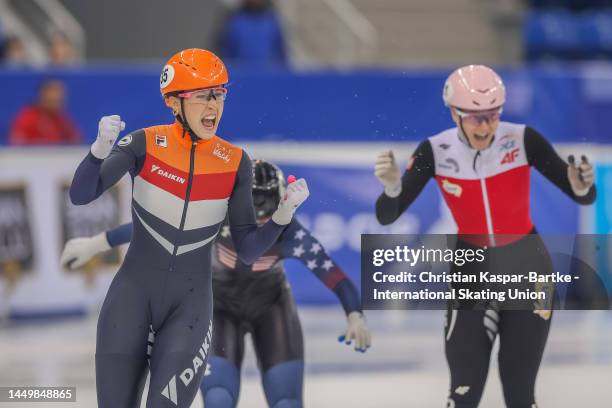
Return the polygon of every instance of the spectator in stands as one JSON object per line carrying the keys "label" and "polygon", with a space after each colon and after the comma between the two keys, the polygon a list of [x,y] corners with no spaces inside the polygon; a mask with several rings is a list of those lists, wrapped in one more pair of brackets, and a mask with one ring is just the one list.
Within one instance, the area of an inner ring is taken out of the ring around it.
{"label": "spectator in stands", "polygon": [[2,54],[2,63],[8,66],[19,66],[28,65],[32,62],[29,59],[25,46],[23,42],[19,37],[11,35],[6,38],[3,45]]}
{"label": "spectator in stands", "polygon": [[285,46],[281,27],[278,17],[269,0],[243,0],[242,5],[230,18],[222,34],[222,54],[224,58],[244,62],[262,64],[284,64],[286,59],[285,52]]}
{"label": "spectator in stands", "polygon": [[50,44],[48,52],[49,54],[49,61],[51,65],[59,66],[62,65],[70,65],[77,62],[77,56],[73,45],[69,39],[63,34],[59,32],[54,32],[50,38]]}
{"label": "spectator in stands", "polygon": [[9,142],[13,145],[42,145],[65,144],[76,144],[81,142],[82,136],[72,120],[65,111],[66,90],[62,81],[55,79],[44,80],[40,87],[37,102],[22,109],[18,114],[11,127]]}

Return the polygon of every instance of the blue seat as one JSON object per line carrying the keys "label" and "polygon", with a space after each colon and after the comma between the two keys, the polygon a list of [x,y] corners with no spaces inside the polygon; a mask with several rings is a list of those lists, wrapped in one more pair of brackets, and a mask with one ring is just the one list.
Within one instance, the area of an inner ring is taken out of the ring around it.
{"label": "blue seat", "polygon": [[583,32],[585,45],[594,45],[594,53],[596,57],[612,58],[612,9],[604,9],[599,11],[585,12],[582,18]]}
{"label": "blue seat", "polygon": [[552,58],[557,59],[577,59],[581,58],[581,53],[580,46],[581,42],[579,18],[576,15],[566,10],[560,9],[552,9],[550,10],[544,10],[532,11],[526,16],[523,26],[523,40],[527,59],[532,61]]}

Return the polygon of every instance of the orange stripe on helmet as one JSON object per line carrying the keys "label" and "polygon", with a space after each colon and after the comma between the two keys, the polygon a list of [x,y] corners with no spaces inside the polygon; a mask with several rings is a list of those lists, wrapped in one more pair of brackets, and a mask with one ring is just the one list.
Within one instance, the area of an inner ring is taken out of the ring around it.
{"label": "orange stripe on helmet", "polygon": [[186,91],[224,85],[229,81],[227,69],[221,59],[211,52],[206,50],[196,48],[192,48],[178,52],[170,58],[162,70],[160,78],[160,91],[164,96],[170,93],[178,91]]}

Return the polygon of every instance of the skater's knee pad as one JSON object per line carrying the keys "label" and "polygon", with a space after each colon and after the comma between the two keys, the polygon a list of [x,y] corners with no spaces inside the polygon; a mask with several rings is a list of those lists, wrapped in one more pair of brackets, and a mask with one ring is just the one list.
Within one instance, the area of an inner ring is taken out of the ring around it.
{"label": "skater's knee pad", "polygon": [[201,385],[201,390],[204,397],[205,405],[208,408],[234,407],[238,399],[240,384],[240,372],[229,360],[220,357],[210,356]]}
{"label": "skater's knee pad", "polygon": [[302,404],[303,374],[304,364],[302,360],[295,360],[275,365],[267,370],[263,375],[262,381],[267,401],[269,406],[275,408],[301,408]]}
{"label": "skater's knee pad", "polygon": [[204,406],[207,408],[234,408],[236,405],[236,401],[227,389],[220,387],[213,387],[208,389],[204,397]]}
{"label": "skater's knee pad", "polygon": [[302,408],[302,406],[301,401],[294,399],[281,399],[273,405],[272,404],[271,408]]}

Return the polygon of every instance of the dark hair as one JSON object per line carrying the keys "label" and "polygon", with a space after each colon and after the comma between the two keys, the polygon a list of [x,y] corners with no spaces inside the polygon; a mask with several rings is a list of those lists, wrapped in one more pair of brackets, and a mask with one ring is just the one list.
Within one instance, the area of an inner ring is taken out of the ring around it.
{"label": "dark hair", "polygon": [[39,94],[42,90],[50,85],[57,83],[58,83],[65,86],[64,81],[56,77],[44,77],[39,83],[37,89],[37,90]]}
{"label": "dark hair", "polygon": [[17,42],[23,44],[23,42],[20,37],[19,37],[15,35],[9,35],[2,39],[0,43],[0,59],[4,60],[7,56],[8,50],[11,43],[15,43]]}

